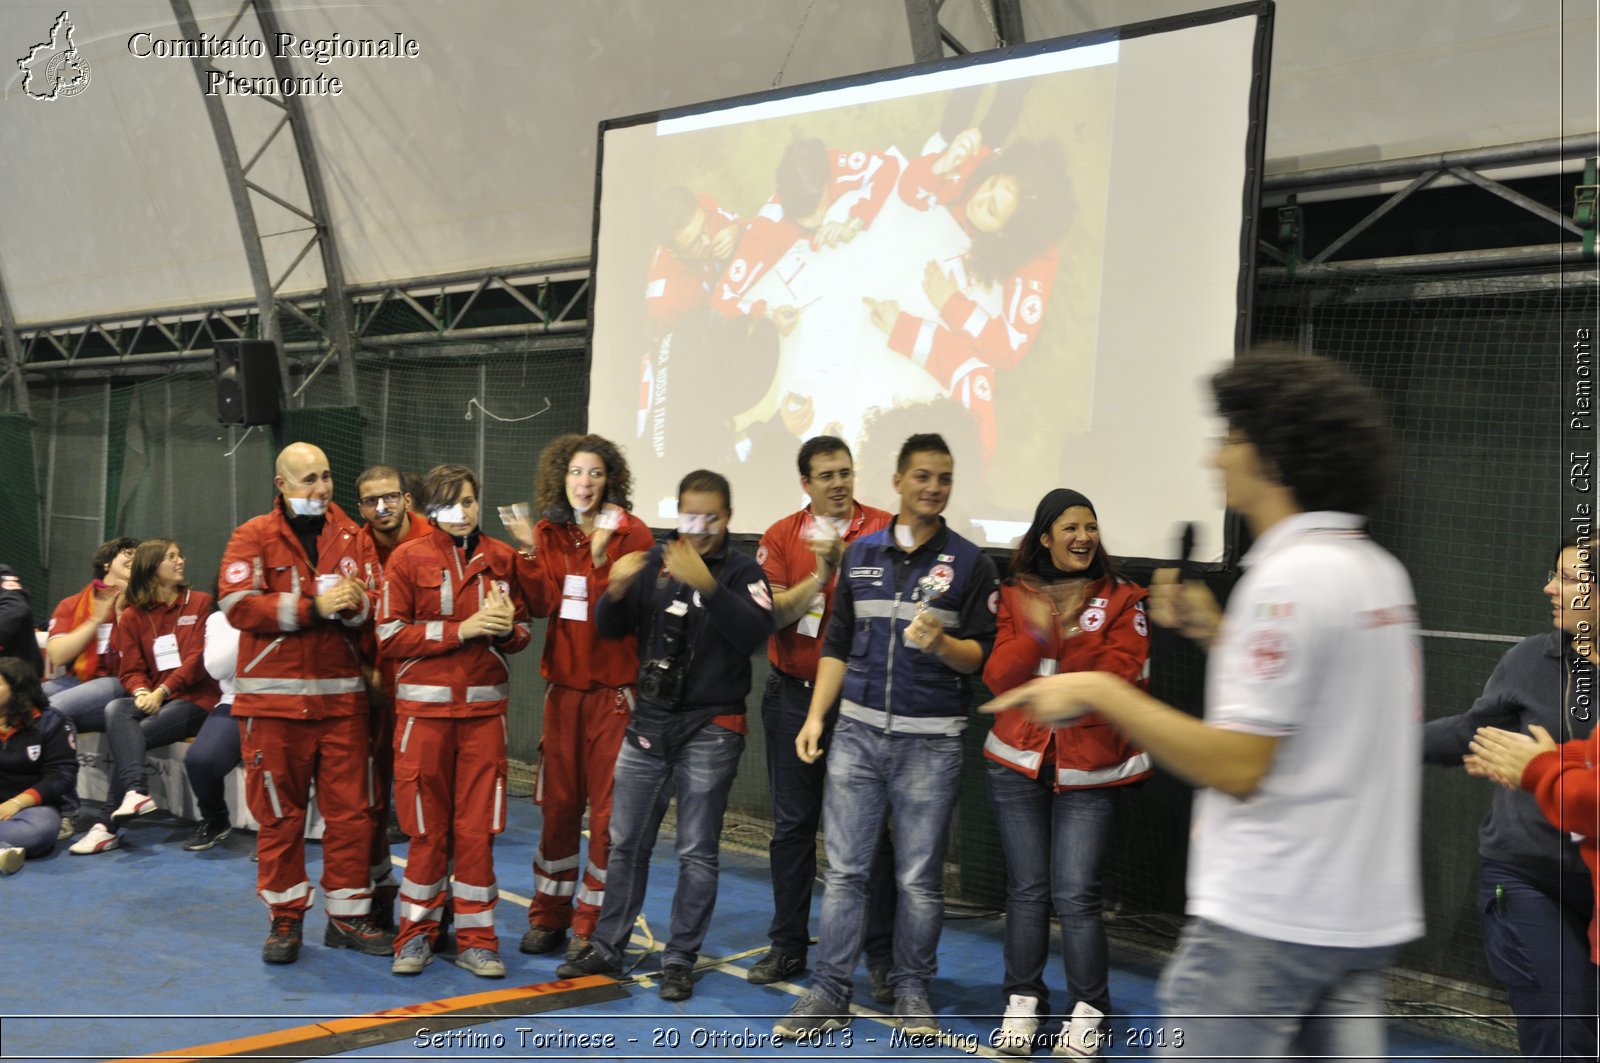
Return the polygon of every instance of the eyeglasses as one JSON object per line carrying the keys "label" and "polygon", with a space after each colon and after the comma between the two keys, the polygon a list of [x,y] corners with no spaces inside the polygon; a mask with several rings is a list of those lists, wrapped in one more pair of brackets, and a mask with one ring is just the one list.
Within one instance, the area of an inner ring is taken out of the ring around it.
{"label": "eyeglasses", "polygon": [[359,507],[363,509],[372,509],[377,507],[381,502],[391,509],[398,508],[404,497],[404,492],[392,492],[379,495],[363,497],[357,500]]}
{"label": "eyeglasses", "polygon": [[1568,575],[1564,572],[1552,569],[1547,572],[1547,583],[1559,580],[1563,582],[1584,583],[1593,582],[1593,577],[1590,573],[1582,572],[1577,575]]}

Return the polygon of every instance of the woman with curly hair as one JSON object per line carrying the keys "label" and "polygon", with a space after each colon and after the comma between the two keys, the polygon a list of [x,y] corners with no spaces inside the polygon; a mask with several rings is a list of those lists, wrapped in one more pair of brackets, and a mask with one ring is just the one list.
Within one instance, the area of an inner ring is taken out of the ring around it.
{"label": "woman with curly hair", "polygon": [[[1146,778],[1152,770],[1149,756],[1103,721],[1090,716],[1064,728],[1033,721],[1022,708],[1000,712],[984,744],[989,790],[1008,871],[1003,993],[1007,1001],[1003,1024],[991,1043],[1005,1053],[1030,1055],[1042,1016],[1048,1013],[1044,972],[1049,950],[1049,920],[1052,906],[1058,918],[1069,1000],[1064,1036],[1056,1041],[1077,1056],[1097,1056],[1098,1030],[1110,1006],[1107,945],[1102,920],[1100,877],[1120,787]],[[984,668],[984,682],[999,695],[1038,676],[1077,671],[1105,671],[1142,685],[1148,667],[1149,635],[1144,589],[1122,578],[1104,545],[1091,500],[1074,490],[1056,489],[1046,493],[1013,556],[1010,578],[1002,588],[994,649]]]}
{"label": "woman with curly hair", "polygon": [[120,825],[157,808],[149,793],[145,762],[147,750],[195,736],[221,695],[219,684],[206,672],[204,658],[205,620],[214,605],[211,594],[190,590],[184,580],[184,559],[180,545],[169,539],[148,539],[139,544],[133,558],[126,594],[128,605],[120,616],[112,642],[119,657],[121,683],[131,696],[115,699],[106,708],[105,735],[114,765],[100,820],[69,851],[80,856],[118,848]]}
{"label": "woman with curly hair", "polygon": [[65,717],[51,709],[32,668],[18,658],[0,657],[0,872],[11,874],[20,869],[25,859],[46,856],[55,848],[59,833],[61,800],[72,789],[78,769],[73,728]]}
{"label": "woman with curly hair", "polygon": [[[523,547],[517,575],[532,616],[549,617],[541,671],[548,683],[534,801],[542,807],[543,824],[534,863],[535,897],[529,909],[530,926],[519,946],[524,953],[543,954],[558,949],[572,930],[567,957],[580,953],[592,932],[601,907],[607,862],[613,769],[632,708],[638,664],[634,639],[601,641],[594,625],[594,608],[608,585],[612,561],[654,545],[649,528],[630,512],[632,477],[620,448],[601,436],[569,434],[554,439],[542,453],[535,490],[536,526],[515,520],[507,526]],[[579,871],[579,840],[586,801],[591,812],[587,864]]]}

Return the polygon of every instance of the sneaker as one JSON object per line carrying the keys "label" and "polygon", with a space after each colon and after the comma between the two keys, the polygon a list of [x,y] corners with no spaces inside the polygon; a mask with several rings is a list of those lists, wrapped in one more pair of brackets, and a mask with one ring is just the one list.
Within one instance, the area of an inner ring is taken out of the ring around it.
{"label": "sneaker", "polygon": [[871,984],[870,995],[874,1001],[885,1004],[893,1004],[895,1000],[895,993],[889,979],[892,969],[889,965],[869,968],[869,976]]}
{"label": "sneaker", "polygon": [[25,851],[19,847],[0,848],[0,872],[8,875],[14,874],[21,869],[25,861]]}
{"label": "sneaker", "polygon": [[300,951],[302,939],[302,918],[296,915],[281,915],[273,917],[268,936],[262,950],[262,961],[271,964],[289,964],[296,961]]}
{"label": "sneaker", "polygon": [[750,984],[765,985],[786,980],[804,971],[806,966],[803,958],[771,949],[748,971],[747,980]]}
{"label": "sneaker", "polygon": [[526,954],[541,955],[556,951],[567,939],[567,931],[563,928],[533,925],[524,934],[519,944],[519,951]]}
{"label": "sneaker", "polygon": [[1101,1029],[1104,1013],[1086,1002],[1078,1001],[1052,1052],[1056,1057],[1087,1061],[1099,1059],[1104,1041]]}
{"label": "sneaker", "polygon": [[620,964],[605,957],[595,945],[591,944],[587,947],[575,958],[560,965],[556,970],[557,978],[570,979],[593,975],[606,975],[615,977],[621,974]]}
{"label": "sneaker", "polygon": [[846,1007],[833,1004],[815,992],[807,991],[793,1004],[788,1013],[773,1025],[773,1035],[780,1037],[800,1038],[814,1034],[847,1027],[853,1019]]}
{"label": "sneaker", "polygon": [[678,1002],[690,999],[693,995],[694,987],[691,967],[680,964],[672,964],[664,967],[661,972],[659,993],[662,1000],[669,1002]]}
{"label": "sneaker", "polygon": [[208,850],[231,835],[231,825],[226,821],[214,822],[207,820],[202,820],[183,846],[184,850],[194,852]]}
{"label": "sneaker", "polygon": [[134,791],[129,791],[124,796],[118,808],[110,814],[110,818],[113,825],[119,825],[139,816],[147,814],[156,810],[157,805],[148,795]]}
{"label": "sneaker", "polygon": [[347,919],[329,917],[324,937],[324,945],[331,948],[349,948],[366,955],[387,956],[393,954],[393,934],[376,925],[368,914]]}
{"label": "sneaker", "polygon": [[566,961],[574,961],[590,943],[590,935],[573,933],[566,946],[564,957]]}
{"label": "sneaker", "polygon": [[507,971],[497,952],[483,947],[470,947],[462,950],[453,961],[455,965],[468,971],[477,976],[487,978],[503,978]]}
{"label": "sneaker", "polygon": [[117,848],[119,844],[119,836],[101,823],[95,823],[84,836],[69,848],[70,853],[80,855],[98,853]]}
{"label": "sneaker", "polygon": [[990,1045],[1002,1053],[1014,1055],[1030,1055],[1034,1046],[1036,1034],[1040,1024],[1037,997],[1013,993],[1009,998],[1000,1027],[991,1038]]}
{"label": "sneaker", "polygon": [[395,955],[391,965],[391,973],[398,975],[417,975],[433,961],[434,955],[426,934],[419,934],[406,941]]}
{"label": "sneaker", "polygon": [[937,1036],[942,1032],[939,1024],[934,1015],[928,999],[925,995],[915,992],[907,992],[896,996],[894,1013],[895,1023],[908,1033],[920,1035]]}
{"label": "sneaker", "polygon": [[77,831],[72,817],[63,815],[57,837],[58,841],[65,840],[71,837]]}

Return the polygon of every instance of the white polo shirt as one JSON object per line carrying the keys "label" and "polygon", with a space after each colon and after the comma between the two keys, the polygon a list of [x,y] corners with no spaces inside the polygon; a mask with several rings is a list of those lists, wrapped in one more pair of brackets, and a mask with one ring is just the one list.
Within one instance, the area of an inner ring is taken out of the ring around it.
{"label": "white polo shirt", "polygon": [[1414,593],[1403,566],[1362,532],[1363,518],[1343,512],[1309,512],[1283,520],[1261,537],[1243,560],[1247,572],[1235,588],[1209,660],[1205,719],[1210,725],[1279,738],[1272,766],[1256,791],[1243,801],[1208,788],[1195,801],[1188,883],[1189,913],[1258,937],[1320,946],[1369,947],[1402,943],[1422,935],[1419,836],[1422,714],[1422,667]]}

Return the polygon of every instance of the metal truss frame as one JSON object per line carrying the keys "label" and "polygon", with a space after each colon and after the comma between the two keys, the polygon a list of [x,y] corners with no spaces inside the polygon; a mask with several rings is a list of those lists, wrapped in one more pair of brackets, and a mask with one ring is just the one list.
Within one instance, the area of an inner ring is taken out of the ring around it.
{"label": "metal truss frame", "polygon": [[[469,344],[480,350],[574,349],[585,345],[590,274],[586,259],[475,272],[444,274],[398,282],[346,287],[346,317],[354,326],[352,344],[362,353],[386,353],[409,347]],[[26,375],[35,379],[79,374],[120,375],[167,372],[184,364],[209,361],[215,341],[260,334],[260,308],[249,300],[221,305],[180,307],[138,315],[80,319],[17,328],[18,363]],[[291,371],[301,373],[301,393],[327,361],[322,323],[328,315],[328,292],[275,297],[282,328],[303,333],[306,338],[287,337],[283,345]]]}
{"label": "metal truss frame", "polygon": [[1026,41],[1021,10],[1021,0],[975,0],[994,32],[995,43],[983,48],[970,48],[956,37],[953,32],[941,23],[939,17],[947,0],[905,0],[914,62],[924,62],[946,58],[945,49],[958,56]]}

